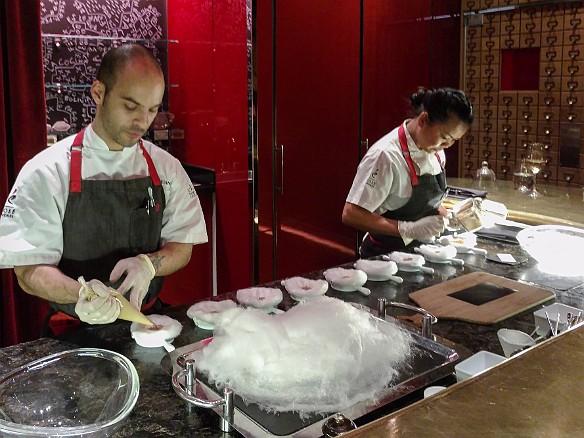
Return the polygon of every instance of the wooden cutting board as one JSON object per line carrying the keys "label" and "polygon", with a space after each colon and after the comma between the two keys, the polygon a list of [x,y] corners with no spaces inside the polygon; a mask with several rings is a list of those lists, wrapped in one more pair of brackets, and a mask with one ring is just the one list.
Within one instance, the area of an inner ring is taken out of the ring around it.
{"label": "wooden cutting board", "polygon": [[506,278],[483,272],[474,272],[447,281],[409,294],[410,299],[439,318],[459,320],[483,324],[493,324],[554,298],[556,294],[552,291],[522,283]]}

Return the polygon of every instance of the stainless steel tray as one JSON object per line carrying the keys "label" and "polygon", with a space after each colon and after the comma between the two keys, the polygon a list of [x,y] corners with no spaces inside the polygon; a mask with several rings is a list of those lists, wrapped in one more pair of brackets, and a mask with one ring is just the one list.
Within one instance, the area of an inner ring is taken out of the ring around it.
{"label": "stainless steel tray", "polygon": [[[383,392],[375,403],[363,401],[340,412],[358,423],[358,419],[379,409],[415,391],[425,387],[451,374],[456,363],[464,358],[454,349],[455,345],[446,340],[447,346],[435,340],[422,337],[419,333],[412,332],[413,341],[411,358],[402,366],[396,378]],[[336,412],[319,415],[311,415],[303,420],[297,412],[268,413],[252,403],[247,404],[235,393],[235,403],[234,428],[245,437],[286,437],[305,438],[322,436],[322,424]],[[163,358],[161,365],[170,376],[185,366],[183,360],[195,351],[204,348],[212,338],[178,348]],[[200,399],[215,400],[221,398],[221,391],[205,380],[205,376],[198,376],[196,394]],[[409,327],[388,316],[394,323],[411,332]],[[379,319],[381,327],[388,322]],[[222,409],[218,408],[216,412],[221,415]]]}

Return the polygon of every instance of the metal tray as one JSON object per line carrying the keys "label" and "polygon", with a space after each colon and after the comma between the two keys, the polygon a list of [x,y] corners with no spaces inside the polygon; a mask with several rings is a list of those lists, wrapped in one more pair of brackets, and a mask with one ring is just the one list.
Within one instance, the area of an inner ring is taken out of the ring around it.
{"label": "metal tray", "polygon": [[[412,354],[409,359],[401,368],[397,376],[375,403],[363,401],[340,412],[354,421],[381,408],[386,405],[452,374],[455,364],[464,358],[454,349],[455,345],[446,341],[451,346],[446,346],[432,339],[424,338],[420,334],[412,332],[413,341]],[[245,437],[284,437],[305,438],[322,436],[322,424],[336,412],[314,415],[302,419],[297,412],[268,413],[252,403],[247,404],[235,393],[235,403],[234,428]],[[170,376],[183,367],[179,364],[192,353],[205,347],[212,338],[178,348],[163,358],[161,365]],[[221,399],[221,391],[207,381],[204,375],[198,375],[196,392],[197,396],[209,400]],[[394,323],[411,332],[408,326],[388,316],[387,319],[393,319]],[[388,322],[378,318],[381,327]],[[216,412],[221,415],[222,409],[218,408]]]}

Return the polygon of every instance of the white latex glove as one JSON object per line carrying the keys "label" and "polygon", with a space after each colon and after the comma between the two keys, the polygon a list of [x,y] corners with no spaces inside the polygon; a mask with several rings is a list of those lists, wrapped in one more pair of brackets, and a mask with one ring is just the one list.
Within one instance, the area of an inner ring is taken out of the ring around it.
{"label": "white latex glove", "polygon": [[75,310],[80,320],[90,324],[105,324],[110,323],[116,320],[120,314],[121,306],[119,302],[112,294],[112,290],[105,285],[101,281],[94,279],[86,283],[82,276],[78,280],[82,285],[79,291],[79,298],[75,306]]}
{"label": "white latex glove", "polygon": [[443,216],[439,215],[432,215],[420,219],[416,221],[398,221],[398,230],[406,246],[414,240],[424,241],[438,236],[445,230],[445,221]]}
{"label": "white latex glove", "polygon": [[110,281],[115,283],[123,274],[127,275],[117,291],[123,294],[130,290],[130,295],[129,300],[132,305],[138,309],[141,309],[142,302],[148,291],[150,283],[155,275],[155,269],[149,257],[141,253],[140,255],[120,260],[114,267],[110,276]]}

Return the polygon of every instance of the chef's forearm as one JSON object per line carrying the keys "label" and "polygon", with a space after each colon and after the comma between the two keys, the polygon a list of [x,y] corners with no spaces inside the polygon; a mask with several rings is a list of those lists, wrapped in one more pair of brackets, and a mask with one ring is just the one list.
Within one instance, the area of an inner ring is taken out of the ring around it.
{"label": "chef's forearm", "polygon": [[150,253],[146,254],[152,262],[156,273],[155,276],[167,276],[183,268],[190,260],[192,252],[192,244],[188,244],[172,242],[168,242],[158,251],[154,253]]}
{"label": "chef's forearm", "polygon": [[14,271],[17,277],[19,285],[26,292],[46,300],[63,304],[72,303],[77,302],[81,285],[78,281],[69,277],[64,274],[54,265],[29,265],[27,266],[15,266]]}
{"label": "chef's forearm", "polygon": [[398,222],[395,220],[385,218],[382,216],[371,212],[357,205],[347,202],[344,207],[342,217],[342,222],[347,225],[362,231],[392,236],[399,236],[398,226]]}

